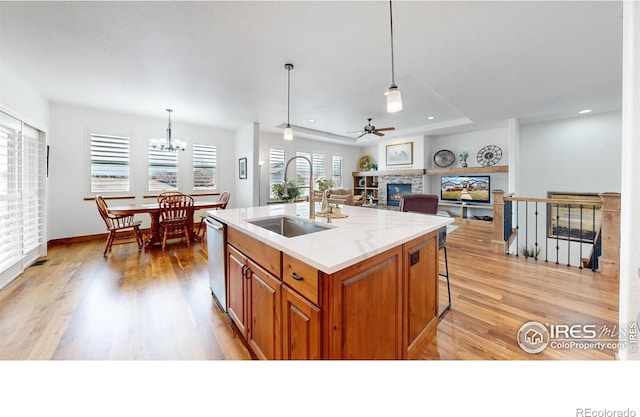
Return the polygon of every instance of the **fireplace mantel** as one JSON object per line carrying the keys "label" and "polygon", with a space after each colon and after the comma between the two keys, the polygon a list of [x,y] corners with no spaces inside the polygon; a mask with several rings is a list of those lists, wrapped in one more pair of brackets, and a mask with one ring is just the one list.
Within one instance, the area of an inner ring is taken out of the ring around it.
{"label": "fireplace mantel", "polygon": [[355,176],[387,176],[400,175],[404,176],[415,175],[424,175],[427,171],[424,169],[400,169],[396,170],[392,170],[378,171],[377,170],[353,172],[352,175]]}

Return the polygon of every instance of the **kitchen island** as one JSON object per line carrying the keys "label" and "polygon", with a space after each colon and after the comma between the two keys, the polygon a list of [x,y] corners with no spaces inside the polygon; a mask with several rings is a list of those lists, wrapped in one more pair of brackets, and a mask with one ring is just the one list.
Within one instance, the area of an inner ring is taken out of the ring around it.
{"label": "kitchen island", "polygon": [[341,207],[346,218],[333,219],[329,224],[322,216],[308,221],[308,203],[299,203],[210,211],[209,215],[225,225],[225,252],[208,256],[225,256],[227,306],[223,306],[254,355],[262,359],[400,359],[411,357],[412,347],[432,339],[438,320],[438,229],[453,222],[452,218],[348,206]]}

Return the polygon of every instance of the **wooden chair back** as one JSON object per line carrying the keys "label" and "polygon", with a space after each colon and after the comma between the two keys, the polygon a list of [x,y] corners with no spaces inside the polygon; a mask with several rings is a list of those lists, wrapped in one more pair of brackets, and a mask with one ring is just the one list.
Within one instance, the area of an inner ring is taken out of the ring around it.
{"label": "wooden chair back", "polygon": [[133,224],[133,215],[112,215],[108,213],[108,206],[105,200],[102,196],[98,195],[95,198],[96,203],[100,214],[105,223],[108,230],[117,230],[129,227]]}
{"label": "wooden chair back", "polygon": [[158,204],[163,198],[170,197],[174,197],[179,199],[180,197],[181,196],[186,195],[181,192],[177,191],[166,191],[168,192],[163,192],[158,195],[157,200]]}
{"label": "wooden chair back", "polygon": [[226,191],[221,194],[219,201],[225,203],[217,208],[221,209],[226,209],[226,207],[228,203],[230,197],[230,193],[227,191]]}
{"label": "wooden chair back", "polygon": [[168,223],[175,224],[179,222],[185,222],[190,219],[193,215],[194,200],[191,196],[183,194],[178,195],[172,194],[163,197],[159,202],[160,210],[160,223]]}

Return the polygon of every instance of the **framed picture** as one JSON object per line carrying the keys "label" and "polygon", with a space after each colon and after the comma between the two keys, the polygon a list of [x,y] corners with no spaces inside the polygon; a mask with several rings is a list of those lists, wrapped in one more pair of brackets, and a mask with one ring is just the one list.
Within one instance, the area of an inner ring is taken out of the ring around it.
{"label": "framed picture", "polygon": [[413,162],[413,142],[407,142],[398,144],[386,145],[386,166],[401,165],[411,165]]}
{"label": "framed picture", "polygon": [[[558,200],[558,203],[547,203],[547,236],[554,239],[567,240],[589,243],[593,243],[601,226],[602,210],[599,204],[589,206],[589,202],[599,203],[601,199],[600,195],[595,193],[548,192],[548,198]],[[584,201],[584,204],[563,204],[563,200],[579,200]]]}
{"label": "framed picture", "polygon": [[239,179],[247,179],[247,158],[245,157],[239,159]]}

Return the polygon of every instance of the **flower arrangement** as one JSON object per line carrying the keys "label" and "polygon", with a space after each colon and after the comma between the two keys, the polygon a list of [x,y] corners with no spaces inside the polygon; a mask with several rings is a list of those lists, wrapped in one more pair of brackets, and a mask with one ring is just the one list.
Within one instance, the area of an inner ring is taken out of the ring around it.
{"label": "flower arrangement", "polygon": [[320,191],[325,191],[334,187],[335,184],[333,179],[327,179],[324,177],[320,177],[316,179],[316,183]]}

